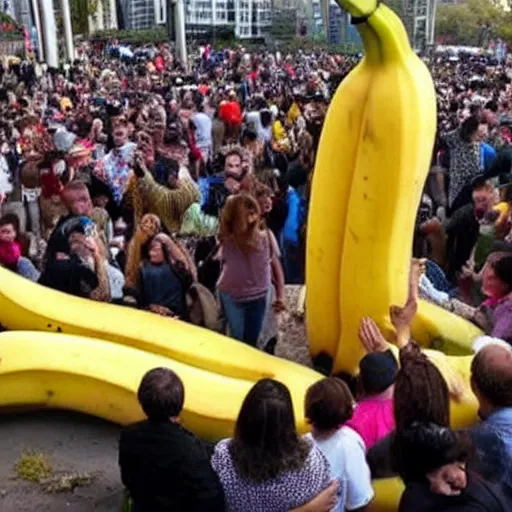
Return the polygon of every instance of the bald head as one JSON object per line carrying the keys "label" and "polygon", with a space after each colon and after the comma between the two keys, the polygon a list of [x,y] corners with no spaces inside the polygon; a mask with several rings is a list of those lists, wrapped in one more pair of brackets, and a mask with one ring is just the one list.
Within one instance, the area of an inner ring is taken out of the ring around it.
{"label": "bald head", "polygon": [[472,362],[471,373],[473,384],[484,398],[495,407],[499,408],[512,406],[512,348],[500,345],[491,344],[481,349],[475,356]]}

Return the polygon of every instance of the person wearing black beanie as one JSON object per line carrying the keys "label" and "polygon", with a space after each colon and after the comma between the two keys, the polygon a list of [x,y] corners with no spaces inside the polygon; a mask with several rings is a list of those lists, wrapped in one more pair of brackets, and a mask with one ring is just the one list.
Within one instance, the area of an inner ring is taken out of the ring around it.
{"label": "person wearing black beanie", "polygon": [[360,372],[359,378],[361,397],[355,409],[353,417],[347,424],[362,436],[367,451],[376,443],[394,430],[395,426],[393,411],[393,398],[394,384],[398,371],[398,364],[390,350],[383,352],[369,353],[362,358],[359,365]]}

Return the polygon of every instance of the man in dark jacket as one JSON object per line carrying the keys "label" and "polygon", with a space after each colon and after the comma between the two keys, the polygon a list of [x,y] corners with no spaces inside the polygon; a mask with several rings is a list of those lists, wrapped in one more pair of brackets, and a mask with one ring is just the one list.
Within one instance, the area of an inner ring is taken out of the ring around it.
{"label": "man in dark jacket", "polygon": [[121,434],[119,446],[119,461],[122,481],[128,490],[133,502],[133,512],[211,512],[224,510],[224,497],[220,482],[210,463],[210,458],[203,443],[179,424],[179,416],[182,410],[184,401],[184,389],[182,381],[174,372],[165,368],[157,368],[148,372],[143,378],[138,391],[138,399],[147,417],[145,421],[126,427]]}

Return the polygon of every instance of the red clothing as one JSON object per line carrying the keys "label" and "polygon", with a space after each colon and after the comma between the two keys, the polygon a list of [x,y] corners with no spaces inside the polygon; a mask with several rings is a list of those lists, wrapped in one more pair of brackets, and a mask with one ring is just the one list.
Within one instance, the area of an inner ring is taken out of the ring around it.
{"label": "red clothing", "polygon": [[296,76],[294,69],[291,65],[285,65],[284,68],[285,72],[286,71],[290,77],[294,79]]}
{"label": "red clothing", "polygon": [[51,171],[41,174],[40,180],[41,188],[41,196],[47,199],[52,197],[60,195],[63,188],[63,186],[58,177]]}
{"label": "red clothing", "polygon": [[19,260],[21,256],[21,252],[20,245],[16,242],[6,242],[0,241],[0,265],[10,269],[15,270]]}
{"label": "red clothing", "polygon": [[161,72],[165,69],[165,65],[163,57],[160,55],[158,55],[155,59],[155,68],[160,72]]}
{"label": "red clothing", "polygon": [[241,108],[238,102],[235,100],[233,101],[227,101],[221,104],[219,110],[219,118],[227,124],[236,125],[241,123],[243,118]]}
{"label": "red clothing", "polygon": [[189,130],[189,148],[192,159],[194,161],[200,160],[200,161],[204,160],[201,152],[197,146],[195,133],[193,130]]}

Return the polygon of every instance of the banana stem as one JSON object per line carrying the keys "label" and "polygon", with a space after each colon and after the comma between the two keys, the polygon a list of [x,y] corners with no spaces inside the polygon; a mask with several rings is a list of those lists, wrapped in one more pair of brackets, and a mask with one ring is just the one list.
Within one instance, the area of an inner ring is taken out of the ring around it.
{"label": "banana stem", "polygon": [[383,4],[380,4],[373,14],[371,14],[366,22],[360,24],[357,28],[362,38],[365,49],[365,59],[368,59],[368,63],[373,64],[406,59],[411,50],[407,33],[402,23],[393,11]]}
{"label": "banana stem", "polygon": [[358,26],[358,30],[363,41],[365,51],[364,64],[372,66],[377,65],[381,62],[382,58],[381,53],[381,46],[379,42],[378,34],[367,22]]}

